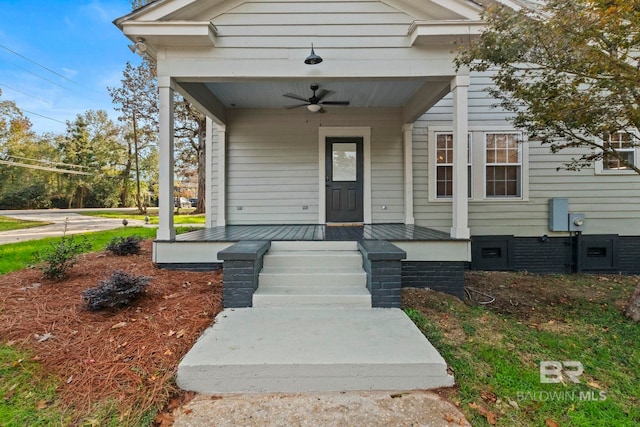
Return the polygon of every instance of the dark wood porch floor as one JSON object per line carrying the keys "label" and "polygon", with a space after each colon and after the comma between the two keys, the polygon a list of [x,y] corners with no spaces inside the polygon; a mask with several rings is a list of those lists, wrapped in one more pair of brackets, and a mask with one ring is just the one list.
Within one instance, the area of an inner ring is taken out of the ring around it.
{"label": "dark wood porch floor", "polygon": [[448,234],[440,231],[415,225],[395,224],[369,224],[361,226],[332,226],[312,224],[308,225],[233,225],[202,229],[176,236],[177,241],[233,242],[244,240],[301,241],[347,241],[370,240],[405,241],[435,241],[452,240]]}

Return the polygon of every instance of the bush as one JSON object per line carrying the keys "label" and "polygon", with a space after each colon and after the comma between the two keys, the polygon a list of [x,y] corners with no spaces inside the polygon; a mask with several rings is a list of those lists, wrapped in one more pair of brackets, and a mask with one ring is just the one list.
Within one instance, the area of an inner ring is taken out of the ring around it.
{"label": "bush", "polygon": [[106,280],[100,281],[99,285],[94,288],[86,289],[82,294],[88,309],[94,311],[110,308],[127,306],[133,301],[141,296],[149,282],[150,278],[142,276],[136,276],[121,270],[117,270]]}
{"label": "bush", "polygon": [[141,251],[140,243],[143,238],[139,236],[133,236],[123,237],[119,236],[115,237],[110,241],[106,247],[106,249],[116,255],[123,256],[128,255],[137,254]]}
{"label": "bush", "polygon": [[86,237],[84,237],[78,241],[74,240],[74,236],[68,237],[64,236],[58,241],[51,242],[48,247],[37,254],[37,258],[43,265],[39,268],[43,269],[44,277],[55,280],[64,278],[71,267],[77,263],[78,259],[78,255],[89,250],[92,246]]}

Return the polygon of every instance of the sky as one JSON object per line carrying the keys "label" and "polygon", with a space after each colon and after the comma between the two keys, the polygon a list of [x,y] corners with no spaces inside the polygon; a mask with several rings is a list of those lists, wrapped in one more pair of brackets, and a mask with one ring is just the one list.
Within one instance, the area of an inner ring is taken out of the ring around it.
{"label": "sky", "polygon": [[118,115],[114,108],[106,87],[119,87],[126,61],[130,61],[136,66],[141,60],[126,47],[130,42],[112,22],[131,11],[130,0],[0,0],[0,100],[12,100],[32,122],[34,131],[41,133],[49,132],[64,133],[66,129],[66,122],[89,110],[105,110],[115,122]]}

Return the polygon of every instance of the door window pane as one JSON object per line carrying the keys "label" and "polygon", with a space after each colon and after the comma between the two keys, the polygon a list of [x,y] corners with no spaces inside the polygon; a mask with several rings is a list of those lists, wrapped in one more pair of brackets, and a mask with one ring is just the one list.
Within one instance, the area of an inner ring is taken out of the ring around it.
{"label": "door window pane", "polygon": [[357,162],[356,149],[356,143],[332,143],[332,181],[357,181],[357,170],[356,166]]}

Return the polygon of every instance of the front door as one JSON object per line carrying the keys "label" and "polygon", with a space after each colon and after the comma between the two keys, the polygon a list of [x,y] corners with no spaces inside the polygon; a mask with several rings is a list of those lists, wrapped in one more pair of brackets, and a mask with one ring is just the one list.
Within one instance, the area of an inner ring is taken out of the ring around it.
{"label": "front door", "polygon": [[326,139],[326,222],[364,222],[363,206],[363,139],[356,137],[334,137]]}

